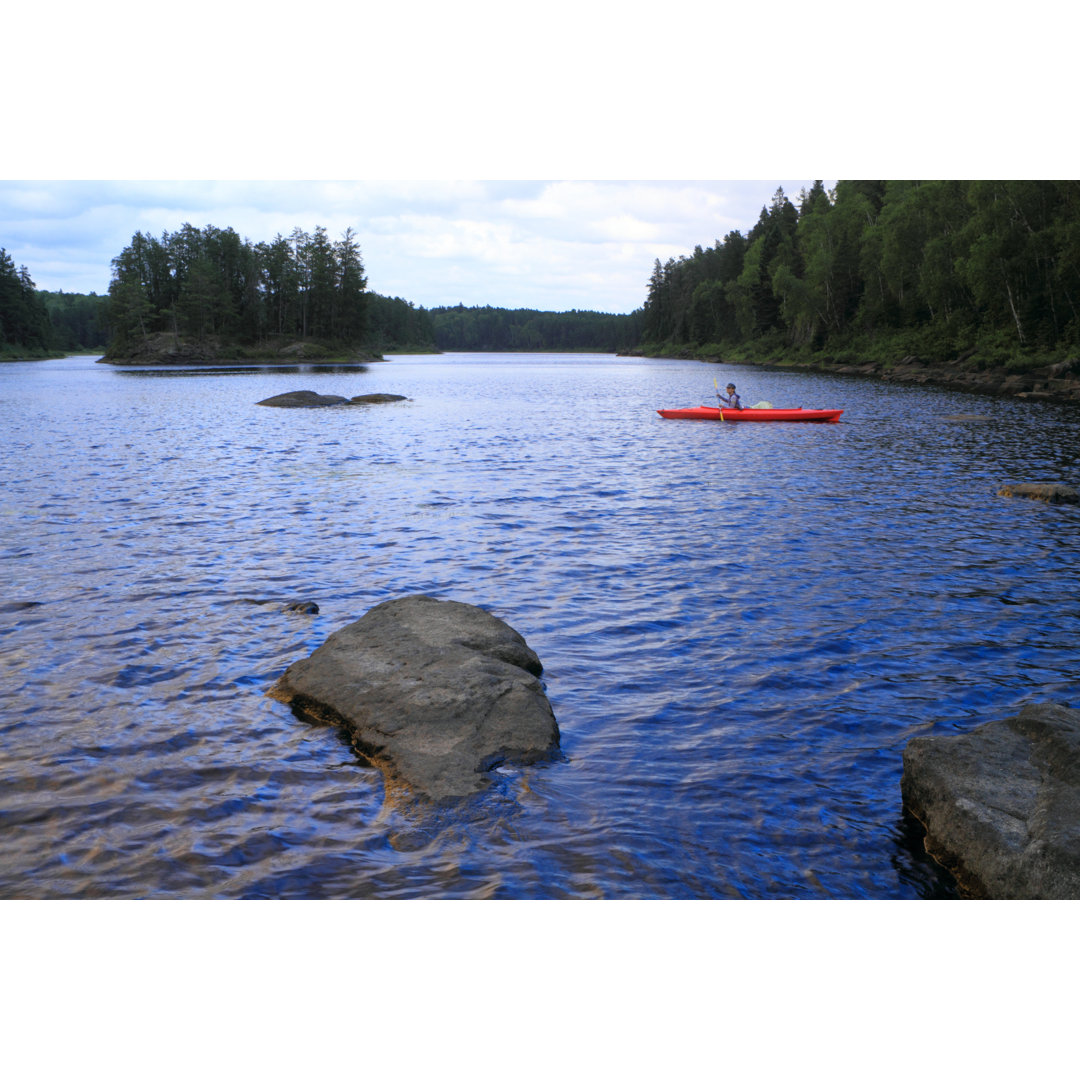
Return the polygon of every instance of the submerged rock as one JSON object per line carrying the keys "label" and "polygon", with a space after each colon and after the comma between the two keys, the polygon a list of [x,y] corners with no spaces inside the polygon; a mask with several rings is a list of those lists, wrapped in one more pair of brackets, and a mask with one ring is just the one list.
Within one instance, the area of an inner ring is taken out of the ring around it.
{"label": "submerged rock", "polygon": [[350,399],[350,404],[368,404],[385,403],[408,400],[405,396],[401,395],[382,393],[375,393],[365,395],[355,396]]}
{"label": "submerged rock", "polygon": [[318,614],[320,610],[316,602],[310,601],[296,601],[286,604],[282,609],[283,612],[291,612],[303,614]]}
{"label": "submerged rock", "polygon": [[404,784],[413,792],[438,800],[476,793],[490,782],[488,771],[502,763],[528,764],[553,757],[560,741],[557,723],[539,680],[543,665],[521,636],[501,620],[475,606],[419,595],[384,602],[332,635],[308,657],[291,665],[270,691],[270,695],[289,704],[301,717],[340,724],[348,731],[358,752],[382,769],[390,785]]}
{"label": "submerged rock", "polygon": [[970,733],[953,736],[928,736],[911,739],[904,750],[901,789],[905,807],[925,826],[925,849],[954,875],[962,892],[969,897],[993,899],[1080,899],[1080,712],[1055,703],[1024,706],[1018,716],[984,725]]}
{"label": "submerged rock", "polygon": [[1018,483],[1006,485],[999,489],[998,494],[1007,497],[1024,497],[1043,501],[1052,504],[1080,502],[1080,496],[1075,489],[1067,485],[1058,483]]}

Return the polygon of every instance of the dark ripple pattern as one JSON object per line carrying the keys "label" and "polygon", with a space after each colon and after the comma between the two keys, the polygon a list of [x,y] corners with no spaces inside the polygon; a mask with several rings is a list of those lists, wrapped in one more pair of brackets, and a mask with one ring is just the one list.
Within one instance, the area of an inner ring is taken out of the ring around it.
{"label": "dark ripple pattern", "polygon": [[[457,355],[402,358],[364,370],[114,371],[85,358],[0,366],[3,495],[0,552],[0,896],[38,898],[905,898],[949,896],[951,887],[922,856],[900,809],[901,748],[916,733],[963,731],[1037,700],[1078,705],[1080,511],[996,497],[1003,482],[1080,479],[1076,410],[826,377],[613,357]],[[305,724],[263,694],[282,669],[379,601],[415,591],[483,605],[520,630],[539,655],[562,735],[563,760],[527,769],[501,769],[491,790],[467,804],[419,811],[385,803],[380,773],[360,764],[336,729]],[[846,408],[840,425],[725,425],[661,421],[655,408],[707,402],[714,373],[778,404]],[[376,408],[286,412],[255,407],[266,396],[308,386],[329,393],[401,392],[412,400]],[[288,601],[317,601],[316,617],[282,611]],[[944,421],[976,412],[990,421]]]}

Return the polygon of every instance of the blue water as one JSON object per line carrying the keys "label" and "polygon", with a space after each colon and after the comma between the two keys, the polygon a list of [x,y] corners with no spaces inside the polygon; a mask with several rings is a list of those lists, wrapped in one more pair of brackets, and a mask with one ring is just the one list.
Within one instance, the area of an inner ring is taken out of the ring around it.
{"label": "blue water", "polygon": [[[998,497],[1003,482],[1080,479],[1077,409],[831,377],[615,356],[450,355],[399,358],[361,370],[122,370],[94,363],[94,357],[0,365],[0,897],[907,898],[950,896],[950,881],[927,860],[900,804],[901,748],[913,735],[964,731],[1038,700],[1080,705],[1080,509]],[[286,666],[382,600],[415,592],[482,605],[522,633],[545,665],[545,684],[562,732],[561,760],[502,771],[481,797],[436,809],[387,804],[380,773],[359,761],[337,729],[307,725],[264,693]],[[737,382],[744,401],[846,409],[837,425],[692,423],[660,419],[656,408],[709,403],[714,377]],[[298,412],[258,407],[257,401],[287,390],[407,394],[407,403]],[[315,600],[318,616],[281,611],[292,600]]]}

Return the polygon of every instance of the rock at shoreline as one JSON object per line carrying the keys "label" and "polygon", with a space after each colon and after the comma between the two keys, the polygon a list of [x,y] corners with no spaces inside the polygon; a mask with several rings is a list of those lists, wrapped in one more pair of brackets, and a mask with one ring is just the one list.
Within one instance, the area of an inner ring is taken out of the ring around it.
{"label": "rock at shoreline", "polygon": [[1080,712],[1055,703],[1025,706],[1016,717],[986,724],[970,733],[953,736],[928,736],[911,739],[904,750],[901,789],[905,807],[925,826],[925,849],[954,875],[963,894],[975,899],[1080,899]]}
{"label": "rock at shoreline", "polygon": [[1058,483],[1017,483],[1003,486],[998,492],[999,496],[1012,497],[1023,497],[1039,500],[1050,504],[1071,503],[1080,502],[1080,494],[1070,486]]}
{"label": "rock at shoreline", "polygon": [[335,632],[308,657],[291,665],[268,693],[304,718],[341,724],[349,733],[358,752],[383,770],[389,786],[406,785],[412,792],[436,800],[473,794],[489,784],[488,772],[501,763],[529,764],[554,757],[559,743],[558,725],[540,682],[541,662],[522,637],[504,622],[473,605],[416,595],[380,603],[360,619]]}

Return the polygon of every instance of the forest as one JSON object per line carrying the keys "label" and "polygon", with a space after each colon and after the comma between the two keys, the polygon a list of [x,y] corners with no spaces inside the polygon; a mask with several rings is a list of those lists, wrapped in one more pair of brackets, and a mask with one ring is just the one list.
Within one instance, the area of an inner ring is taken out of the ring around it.
{"label": "forest", "polygon": [[782,350],[788,358],[845,352],[862,356],[916,354],[943,362],[977,356],[980,365],[1005,365],[1027,356],[1051,357],[1080,345],[1080,181],[840,181],[831,193],[819,181],[801,192],[797,209],[780,188],[746,236],[737,231],[684,257],[655,262],[644,306],[641,351],[661,354],[754,356]]}

